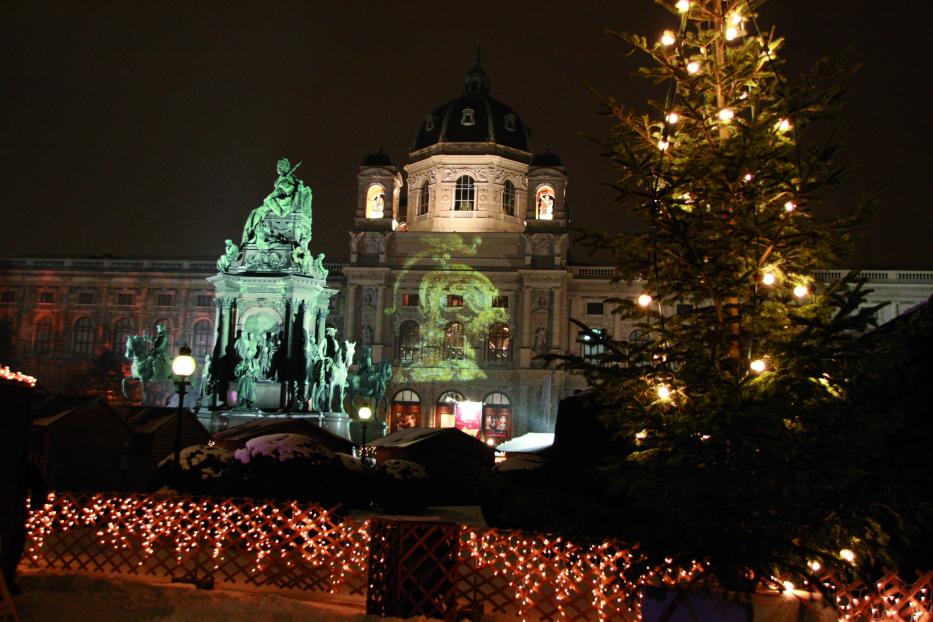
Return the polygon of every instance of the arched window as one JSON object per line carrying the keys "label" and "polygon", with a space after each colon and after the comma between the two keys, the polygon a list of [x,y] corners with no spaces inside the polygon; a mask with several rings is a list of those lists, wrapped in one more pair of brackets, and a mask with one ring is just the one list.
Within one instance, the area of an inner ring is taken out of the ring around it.
{"label": "arched window", "polygon": [[385,188],[380,184],[371,184],[367,190],[365,214],[367,219],[376,219],[383,218],[384,213],[385,193]]}
{"label": "arched window", "polygon": [[552,220],[554,216],[554,210],[556,199],[556,195],[552,186],[546,184],[538,187],[536,193],[536,218],[539,220]]}
{"label": "arched window", "polygon": [[113,325],[112,340],[112,350],[115,352],[119,352],[124,350],[126,346],[128,336],[132,333],[132,321],[128,318],[121,318]]}
{"label": "arched window", "polygon": [[487,361],[492,362],[505,362],[511,360],[511,332],[508,325],[501,323],[495,323],[490,327],[487,345]]}
{"label": "arched window", "polygon": [[444,359],[451,360],[460,359],[464,359],[465,336],[465,332],[463,324],[456,322],[452,322],[446,325],[444,340]]}
{"label": "arched window", "polygon": [[83,317],[75,321],[73,339],[73,353],[83,355],[89,355],[93,352],[94,338],[94,328],[89,317]]}
{"label": "arched window", "polygon": [[460,211],[470,211],[474,210],[475,200],[475,187],[474,180],[466,174],[457,179],[456,183],[455,194],[454,209]]}
{"label": "arched window", "polygon": [[467,401],[464,395],[456,391],[446,391],[440,395],[437,401],[435,409],[435,426],[444,428],[451,427],[456,427],[456,416],[455,411],[457,403]]}
{"label": "arched window", "polygon": [[430,192],[429,185],[426,181],[420,188],[418,202],[418,215],[426,215],[429,210]]}
{"label": "arched window", "polygon": [[511,428],[512,410],[510,398],[502,392],[491,392],[483,401],[483,409],[484,431],[486,439],[492,438],[500,440],[511,438]]}
{"label": "arched window", "polygon": [[607,336],[605,329],[597,329],[586,331],[580,333],[579,340],[581,344],[581,353],[586,362],[592,365],[602,365],[601,355],[605,350],[605,343]]}
{"label": "arched window", "polygon": [[421,335],[420,326],[416,321],[409,320],[402,323],[399,330],[399,359],[401,364],[410,364],[419,361],[421,345]]}
{"label": "arched window", "polygon": [[510,216],[515,216],[516,193],[516,189],[514,185],[510,180],[506,180],[504,185],[502,199],[502,205],[503,213]]}
{"label": "arched window", "polygon": [[197,360],[201,361],[210,353],[212,344],[213,330],[211,322],[205,318],[196,322],[193,327],[192,340],[192,354]]}
{"label": "arched window", "polygon": [[44,317],[36,323],[35,329],[34,352],[38,354],[49,353],[53,352],[54,338],[54,331],[52,321],[50,317]]}
{"label": "arched window", "polygon": [[404,389],[397,392],[394,396],[391,409],[390,426],[390,431],[421,426],[421,412],[422,414],[421,401],[419,395],[413,391],[408,389]]}

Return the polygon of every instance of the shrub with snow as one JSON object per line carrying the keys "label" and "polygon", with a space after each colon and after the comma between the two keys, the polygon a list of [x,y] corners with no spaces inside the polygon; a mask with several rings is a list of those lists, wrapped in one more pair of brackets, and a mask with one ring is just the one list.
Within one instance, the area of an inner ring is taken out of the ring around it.
{"label": "shrub with snow", "polygon": [[244,448],[236,450],[234,454],[237,461],[247,465],[254,457],[263,456],[282,462],[294,459],[299,459],[321,464],[331,463],[334,459],[334,452],[307,436],[289,433],[282,433],[261,436],[248,440]]}

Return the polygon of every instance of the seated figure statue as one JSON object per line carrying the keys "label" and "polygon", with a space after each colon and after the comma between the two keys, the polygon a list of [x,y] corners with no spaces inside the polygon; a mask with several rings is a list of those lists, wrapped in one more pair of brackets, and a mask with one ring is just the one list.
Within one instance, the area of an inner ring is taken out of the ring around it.
{"label": "seated figure statue", "polygon": [[266,228],[261,225],[268,216],[284,217],[294,213],[297,217],[292,242],[306,248],[310,240],[312,191],[293,174],[300,164],[292,168],[288,159],[282,157],[277,164],[278,176],[274,184],[274,189],[264,200],[262,204],[250,213],[243,231],[242,244],[253,243],[260,249],[269,248],[274,240],[269,240]]}

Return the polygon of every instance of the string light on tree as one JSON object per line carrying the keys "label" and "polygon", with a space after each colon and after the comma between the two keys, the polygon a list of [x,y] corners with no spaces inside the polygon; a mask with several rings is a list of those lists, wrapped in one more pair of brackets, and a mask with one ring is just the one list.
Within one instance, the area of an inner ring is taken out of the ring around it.
{"label": "string light on tree", "polygon": [[784,133],[788,132],[792,127],[792,125],[789,119],[783,118],[777,122],[775,126],[778,131]]}
{"label": "string light on tree", "polygon": [[765,272],[762,276],[761,280],[763,285],[768,286],[773,286],[776,282],[776,275],[772,272]]}
{"label": "string light on tree", "polygon": [[851,564],[855,563],[856,557],[855,553],[852,550],[847,548],[844,548],[839,551],[839,557],[843,560]]}
{"label": "string light on tree", "polygon": [[663,32],[661,39],[661,44],[665,46],[669,46],[673,45],[676,41],[676,36],[671,30],[667,30]]}
{"label": "string light on tree", "polygon": [[669,400],[671,396],[671,392],[668,386],[664,384],[659,384],[656,390],[657,395],[660,400],[665,401]]}
{"label": "string light on tree", "polygon": [[809,288],[805,285],[800,285],[794,286],[793,292],[795,297],[801,299],[807,297],[809,294]]}
{"label": "string light on tree", "polygon": [[680,120],[680,115],[676,112],[671,112],[666,115],[665,119],[666,119],[667,123],[672,124],[670,125],[677,124]]}
{"label": "string light on tree", "polygon": [[762,358],[759,358],[752,360],[749,366],[752,372],[758,374],[762,373],[767,369],[767,365],[766,361]]}
{"label": "string light on tree", "polygon": [[719,111],[718,116],[723,123],[727,123],[731,122],[735,115],[734,111],[729,108],[724,108]]}
{"label": "string light on tree", "polygon": [[675,6],[680,13],[684,13],[688,12],[690,8],[690,4],[689,0],[678,0]]}
{"label": "string light on tree", "polygon": [[796,204],[793,201],[789,200],[785,202],[784,207],[785,212],[789,213],[793,212],[796,208]]}
{"label": "string light on tree", "polygon": [[692,75],[696,74],[700,71],[701,67],[700,62],[696,61],[690,61],[687,65],[686,70],[687,68],[688,73]]}

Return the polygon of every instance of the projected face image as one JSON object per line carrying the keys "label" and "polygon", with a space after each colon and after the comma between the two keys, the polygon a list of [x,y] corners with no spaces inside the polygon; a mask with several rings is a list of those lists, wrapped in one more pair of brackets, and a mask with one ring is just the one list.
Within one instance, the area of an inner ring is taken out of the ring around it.
{"label": "projected face image", "polygon": [[[418,287],[418,307],[420,315],[420,340],[417,355],[408,358],[408,365],[403,365],[398,371],[397,381],[422,382],[444,381],[453,379],[463,381],[486,378],[486,374],[477,363],[479,354],[485,346],[491,327],[500,324],[509,325],[508,309],[493,306],[493,300],[499,298],[499,291],[487,277],[469,265],[452,260],[452,256],[474,256],[482,241],[478,236],[468,243],[460,236],[442,236],[424,240],[425,249],[409,257],[396,282],[394,300],[400,300],[398,291],[414,269],[432,268],[421,280]],[[397,308],[387,309],[388,314],[397,312]]]}

